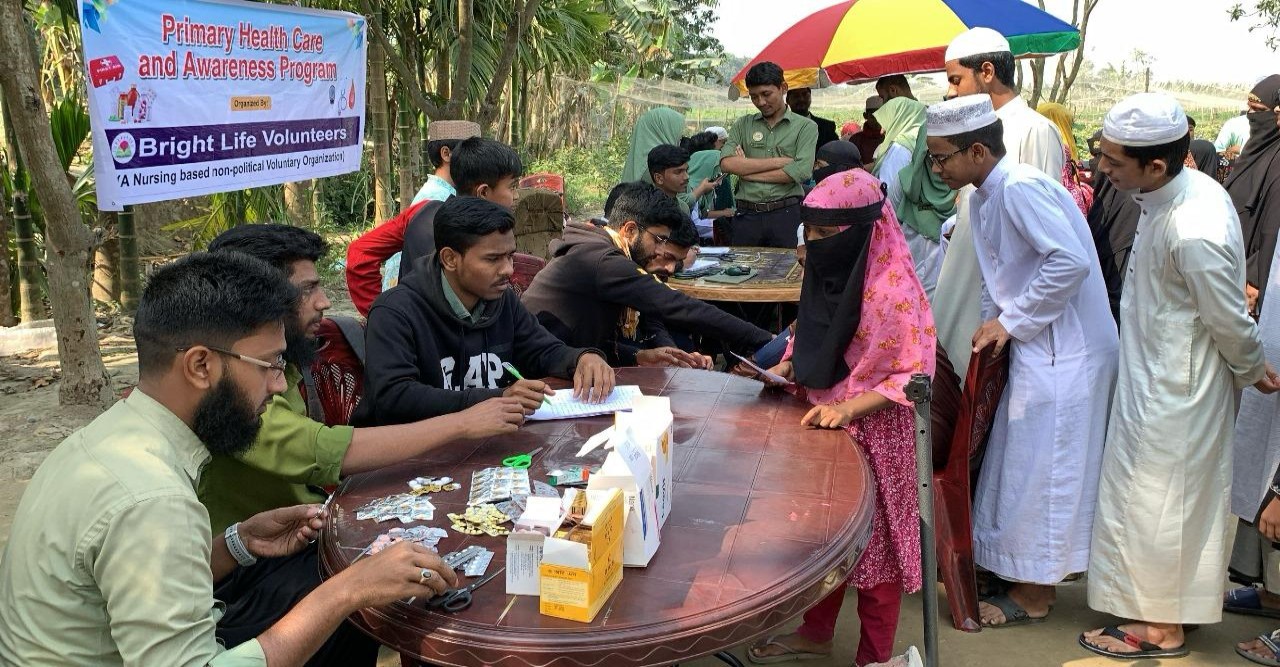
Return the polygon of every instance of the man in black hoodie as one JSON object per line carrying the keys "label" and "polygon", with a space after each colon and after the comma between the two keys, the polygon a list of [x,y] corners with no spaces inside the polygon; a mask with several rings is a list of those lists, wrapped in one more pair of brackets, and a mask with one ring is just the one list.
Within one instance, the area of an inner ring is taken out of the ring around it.
{"label": "man in black hoodie", "polygon": [[[569,223],[561,239],[551,243],[551,260],[536,276],[522,297],[523,303],[549,331],[568,344],[606,349],[612,362],[618,365],[689,365],[681,360],[663,323],[720,338],[733,349],[752,352],[771,340],[772,334],[704,302],[685,295],[663,284],[658,278],[670,276],[698,238],[689,219],[682,214],[675,200],[648,183],[622,183],[610,212],[608,228],[586,223]],[[641,349],[619,342],[620,338],[637,341]],[[641,330],[640,315],[644,315],[647,330]]]}
{"label": "man in black hoodie", "polygon": [[503,207],[478,197],[453,197],[442,206],[435,219],[435,253],[418,259],[414,268],[397,286],[379,296],[370,310],[367,331],[366,394],[355,419],[362,424],[396,424],[456,412],[498,395],[518,397],[530,415],[552,391],[543,382],[532,379],[515,381],[502,367],[508,361],[527,378],[551,376],[574,379],[575,397],[602,401],[614,388],[614,375],[600,351],[569,347],[548,332],[523,306],[509,287],[515,250],[512,214]]}

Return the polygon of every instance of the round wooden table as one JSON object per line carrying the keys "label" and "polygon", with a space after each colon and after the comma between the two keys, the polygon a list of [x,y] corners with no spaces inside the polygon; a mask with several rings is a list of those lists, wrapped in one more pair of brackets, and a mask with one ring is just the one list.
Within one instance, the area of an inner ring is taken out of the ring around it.
{"label": "round wooden table", "polygon": [[801,287],[801,266],[797,263],[795,248],[733,247],[734,260],[721,260],[722,265],[746,265],[756,270],[757,274],[745,282],[737,284],[710,282],[704,278],[688,279],[670,278],[667,284],[687,295],[701,300],[746,303],[799,303]]}
{"label": "round wooden table", "polygon": [[[690,369],[619,368],[617,383],[639,385],[646,395],[670,396],[674,416],[673,511],[662,531],[662,544],[647,568],[627,568],[620,586],[591,624],[580,623],[539,615],[537,597],[505,595],[502,575],[475,591],[474,605],[456,615],[427,611],[422,600],[361,611],[353,620],[374,638],[405,655],[439,665],[494,665],[535,667],[668,665],[725,650],[758,637],[804,612],[847,576],[870,536],[873,486],[867,462],[845,431],[806,430],[797,425],[808,407],[785,393],[765,389],[756,381],[720,373]],[[526,424],[517,433],[478,442],[461,442],[428,456],[348,479],[340,488],[320,540],[321,568],[327,576],[346,567],[375,536],[400,523],[355,520],[355,509],[374,498],[408,491],[407,480],[420,475],[448,475],[465,483],[463,490],[432,495],[437,519],[424,524],[448,528],[447,513],[463,511],[473,470],[499,465],[504,457],[541,448],[530,469],[532,478],[544,479],[547,471],[572,462],[584,440],[613,423],[610,416]],[[504,566],[505,538],[463,536],[452,531],[438,546],[441,554],[478,543],[496,552],[490,573]],[[603,462],[603,448],[584,458],[592,464]]]}

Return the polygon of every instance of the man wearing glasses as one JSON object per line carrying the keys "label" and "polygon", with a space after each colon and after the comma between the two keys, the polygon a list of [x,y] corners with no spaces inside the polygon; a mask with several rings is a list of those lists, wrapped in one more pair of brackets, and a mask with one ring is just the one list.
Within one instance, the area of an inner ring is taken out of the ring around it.
{"label": "man wearing glasses", "polygon": [[1090,541],[1110,400],[1117,372],[1119,342],[1090,231],[1073,198],[1057,179],[1006,154],[1003,124],[987,96],[970,94],[928,108],[927,145],[933,170],[949,188],[976,186],[971,202],[973,247],[981,274],[981,326],[971,333],[971,352],[996,354],[1010,345],[1008,384],[995,415],[973,505],[974,562],[1013,584],[1007,591],[981,601],[980,614],[983,626],[1013,626],[1045,618],[1055,601],[1054,585],[1089,566]]}
{"label": "man wearing glasses", "polygon": [[[283,377],[284,391],[270,399],[263,414],[261,430],[251,447],[235,455],[215,455],[202,476],[198,497],[206,505],[214,534],[256,513],[284,506],[325,501],[324,487],[335,486],[342,477],[383,467],[464,438],[480,438],[516,430],[524,416],[517,398],[495,398],[458,413],[402,425],[359,428],[343,425],[326,425],[308,415],[302,374],[308,373],[317,351],[316,337],[325,311],[331,307],[315,266],[328,249],[324,239],[311,231],[287,225],[265,224],[237,226],[216,237],[208,248],[215,253],[240,252],[264,261],[285,276],[300,293],[295,314],[285,321],[286,349],[279,360],[267,361],[234,355],[248,363],[262,366]],[[315,546],[288,557],[261,562],[251,570],[259,579],[272,581],[272,591],[291,599],[320,585]],[[251,622],[219,628],[219,636],[231,647],[256,635],[262,628]],[[258,586],[239,587],[254,594],[241,599],[237,591],[220,589],[215,593],[229,605],[256,604],[264,595]],[[349,644],[368,648],[366,653],[348,658],[358,664],[374,664],[377,645],[352,630]]]}
{"label": "man wearing glasses", "polygon": [[663,323],[688,331],[695,331],[721,339],[734,350],[752,352],[771,340],[772,335],[715,307],[685,295],[660,282],[671,275],[698,239],[691,221],[680,210],[675,199],[645,182],[624,183],[614,188],[607,227],[586,223],[569,223],[561,239],[551,242],[551,261],[537,274],[521,301],[548,330],[570,346],[604,349],[611,365],[673,366],[709,368],[711,359],[701,354],[683,352],[676,346]]}
{"label": "man wearing glasses", "polygon": [[[326,509],[317,505],[292,505],[244,517],[230,531],[213,533],[195,490],[210,456],[232,456],[252,446],[272,397],[283,390],[284,320],[292,315],[297,292],[269,265],[241,253],[195,253],[157,270],[144,290],[134,322],[140,381],[130,395],[58,445],[39,468],[22,497],[0,565],[0,665],[292,665],[353,664],[353,633],[334,632],[351,612],[408,597],[435,595],[457,584],[453,570],[422,546],[405,542],[360,561],[314,589],[286,599],[275,594],[276,582],[260,577],[255,570],[307,547],[323,524]],[[215,603],[214,589],[239,588],[255,605]],[[260,631],[234,644],[223,641],[223,628],[252,624]]]}

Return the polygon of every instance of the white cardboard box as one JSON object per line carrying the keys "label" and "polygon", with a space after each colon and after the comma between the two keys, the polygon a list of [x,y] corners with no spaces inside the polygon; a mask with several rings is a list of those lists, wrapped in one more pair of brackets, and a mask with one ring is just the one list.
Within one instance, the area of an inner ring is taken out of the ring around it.
{"label": "white cardboard box", "polygon": [[588,481],[588,491],[615,489],[622,491],[624,503],[623,553],[622,558],[624,566],[644,567],[648,564],[660,544],[660,527],[650,457],[636,442],[632,428],[619,423],[615,428],[611,441],[613,446],[599,472],[592,474]]}

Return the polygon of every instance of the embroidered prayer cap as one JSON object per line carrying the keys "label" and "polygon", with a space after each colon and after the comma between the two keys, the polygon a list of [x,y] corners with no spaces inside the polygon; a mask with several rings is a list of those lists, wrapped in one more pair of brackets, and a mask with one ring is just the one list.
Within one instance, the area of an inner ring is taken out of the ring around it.
{"label": "embroidered prayer cap", "polygon": [[480,126],[475,122],[460,120],[440,120],[431,122],[428,128],[428,141],[462,140],[480,136]]}
{"label": "embroidered prayer cap", "polygon": [[865,109],[868,113],[876,111],[883,106],[884,102],[880,95],[873,95],[867,98],[865,105]]}
{"label": "embroidered prayer cap", "polygon": [[1138,93],[1120,101],[1109,110],[1104,119],[1103,136],[1108,141],[1125,146],[1138,147],[1164,145],[1181,139],[1188,134],[1188,120],[1182,108],[1175,98],[1165,93]]}
{"label": "embroidered prayer cap", "polygon": [[981,54],[1007,52],[1012,52],[1008,40],[999,32],[990,28],[982,27],[975,27],[955,37],[950,43],[945,53],[944,62],[947,62]]}
{"label": "embroidered prayer cap", "polygon": [[703,131],[709,132],[715,135],[721,139],[728,139],[728,134],[727,130],[723,127],[719,126],[712,126],[707,128]]}
{"label": "embroidered prayer cap", "polygon": [[926,126],[927,136],[938,137],[946,137],[973,131],[989,126],[998,120],[989,96],[985,94],[976,94],[958,97],[932,105],[927,108],[927,122]]}

